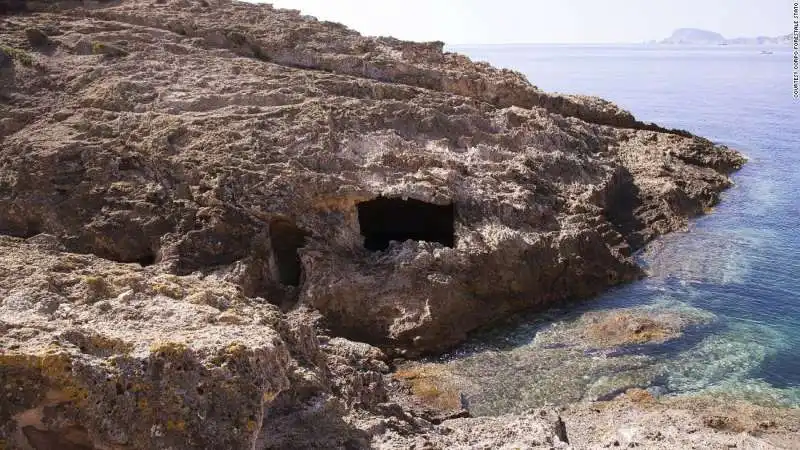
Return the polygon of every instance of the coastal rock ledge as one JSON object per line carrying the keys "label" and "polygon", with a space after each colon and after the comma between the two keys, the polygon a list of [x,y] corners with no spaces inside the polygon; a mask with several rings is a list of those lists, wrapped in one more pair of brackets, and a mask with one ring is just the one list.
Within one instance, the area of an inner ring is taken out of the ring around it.
{"label": "coastal rock ledge", "polygon": [[689,219],[713,206],[745,159],[736,152],[685,132],[643,123],[609,102],[593,97],[546,94],[520,75],[444,51],[442,42],[420,43],[362,36],[343,26],[264,5],[215,0],[15,1],[0,4],[0,448],[49,449],[392,447],[420,439],[435,447],[464,445],[475,430],[493,430],[480,445],[567,446],[564,424],[552,410],[513,419],[505,433],[488,419],[448,419],[411,411],[394,401],[388,385],[391,358],[437,353],[462,341],[469,332],[522,310],[542,309],[568,299],[585,298],[642,275],[630,254],[658,235],[683,228]]}

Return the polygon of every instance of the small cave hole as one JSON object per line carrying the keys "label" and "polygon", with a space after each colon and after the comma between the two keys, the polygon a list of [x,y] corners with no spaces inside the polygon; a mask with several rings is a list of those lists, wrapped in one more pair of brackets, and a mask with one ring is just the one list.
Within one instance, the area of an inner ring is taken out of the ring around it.
{"label": "small cave hole", "polygon": [[156,256],[153,252],[149,252],[144,254],[136,261],[141,265],[139,266],[146,267],[155,264],[156,260]]}
{"label": "small cave hole", "polygon": [[29,239],[42,233],[42,230],[38,222],[30,221],[18,226],[12,226],[8,227],[0,225],[0,235],[6,235],[25,239]]}
{"label": "small cave hole", "polygon": [[302,264],[298,253],[298,249],[306,245],[306,238],[311,234],[286,220],[279,219],[270,223],[270,240],[274,261],[278,271],[278,277],[281,284],[292,286],[299,286],[301,281],[302,273]]}
{"label": "small cave hole", "polygon": [[386,250],[392,240],[397,241],[414,240],[440,243],[447,247],[453,247],[455,242],[454,224],[455,212],[454,204],[438,205],[413,199],[405,200],[397,198],[379,197],[373,200],[357,203],[357,210],[361,233],[364,238],[364,248],[373,251],[379,251]]}

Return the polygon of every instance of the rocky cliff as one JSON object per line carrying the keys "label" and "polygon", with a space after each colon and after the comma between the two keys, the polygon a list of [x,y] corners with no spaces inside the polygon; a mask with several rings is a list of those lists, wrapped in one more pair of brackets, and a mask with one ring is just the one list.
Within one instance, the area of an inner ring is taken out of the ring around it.
{"label": "rocky cliff", "polygon": [[[439,351],[460,342],[468,332],[517,311],[544,308],[566,299],[587,297],[641,275],[630,253],[658,235],[684,227],[688,218],[714,205],[743,159],[737,152],[684,132],[643,123],[611,103],[593,97],[553,95],[540,91],[519,74],[442,51],[442,42],[416,43],[362,36],[342,26],[270,7],[222,0],[4,1],[0,18],[0,315],[0,439],[13,448],[259,448],[367,446],[390,428],[409,437],[438,419],[413,415],[389,400],[384,377],[389,356],[413,356]],[[560,443],[561,421],[527,417],[543,443]],[[309,422],[320,428],[314,437],[307,434]]]}

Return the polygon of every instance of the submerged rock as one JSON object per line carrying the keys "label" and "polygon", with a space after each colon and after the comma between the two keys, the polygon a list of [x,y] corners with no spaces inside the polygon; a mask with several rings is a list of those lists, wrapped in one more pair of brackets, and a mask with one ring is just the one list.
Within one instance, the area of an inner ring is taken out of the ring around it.
{"label": "submerged rock", "polygon": [[[584,314],[575,322],[567,327],[567,334],[576,333],[579,340],[577,344],[585,348],[606,348],[649,343],[661,343],[678,338],[686,328],[713,321],[713,315],[699,309],[687,308],[673,310],[661,307],[635,307],[596,312],[589,312]],[[563,335],[565,329],[560,329],[554,332],[558,335]],[[542,337],[546,339],[553,337]]]}
{"label": "submerged rock", "polygon": [[[687,305],[668,303],[598,311],[574,312],[561,316],[560,320],[542,321],[537,325],[526,321],[515,331],[507,331],[498,339],[491,333],[475,336],[471,344],[443,358],[420,363],[409,363],[399,367],[395,374],[396,378],[407,380],[418,401],[433,407],[452,409],[461,394],[470,400],[472,413],[478,415],[495,415],[512,412],[519,413],[548,404],[568,404],[580,401],[610,400],[632,388],[648,389],[659,383],[678,382],[673,375],[698,370],[684,348],[700,338],[683,334],[688,331],[708,325],[715,320],[712,314]],[[667,344],[677,344],[671,352],[677,355],[675,363],[668,363],[646,351]],[[686,370],[675,367],[686,363]]]}

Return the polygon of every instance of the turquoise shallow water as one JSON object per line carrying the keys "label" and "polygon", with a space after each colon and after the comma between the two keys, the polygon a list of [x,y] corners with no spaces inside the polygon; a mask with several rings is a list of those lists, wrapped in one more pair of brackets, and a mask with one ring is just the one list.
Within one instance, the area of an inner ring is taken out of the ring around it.
{"label": "turquoise shallow water", "polygon": [[[567,391],[569,399],[587,398],[607,385],[642,387],[666,395],[724,392],[762,403],[800,407],[800,102],[791,99],[791,51],[776,47],[771,55],[762,55],[758,47],[668,48],[653,46],[480,46],[453,48],[475,59],[524,72],[531,82],[547,91],[597,95],[611,100],[634,113],[638,119],[688,130],[740,150],[751,159],[744,169],[734,175],[735,186],[724,194],[722,203],[711,214],[693,221],[688,233],[676,233],[655,241],[638,256],[652,276],[563,311],[553,311],[543,317],[520,318],[515,324],[479,336],[443,360],[461,380],[476,412],[490,414],[560,401]],[[611,354],[572,356],[582,360],[566,364],[571,372],[562,376],[579,377],[583,382],[547,388],[557,377],[549,373],[541,358],[557,358],[539,343],[541,337],[571,323],[580,312],[645,306],[702,315],[702,324],[690,328],[683,337],[668,344],[627,348]]]}

